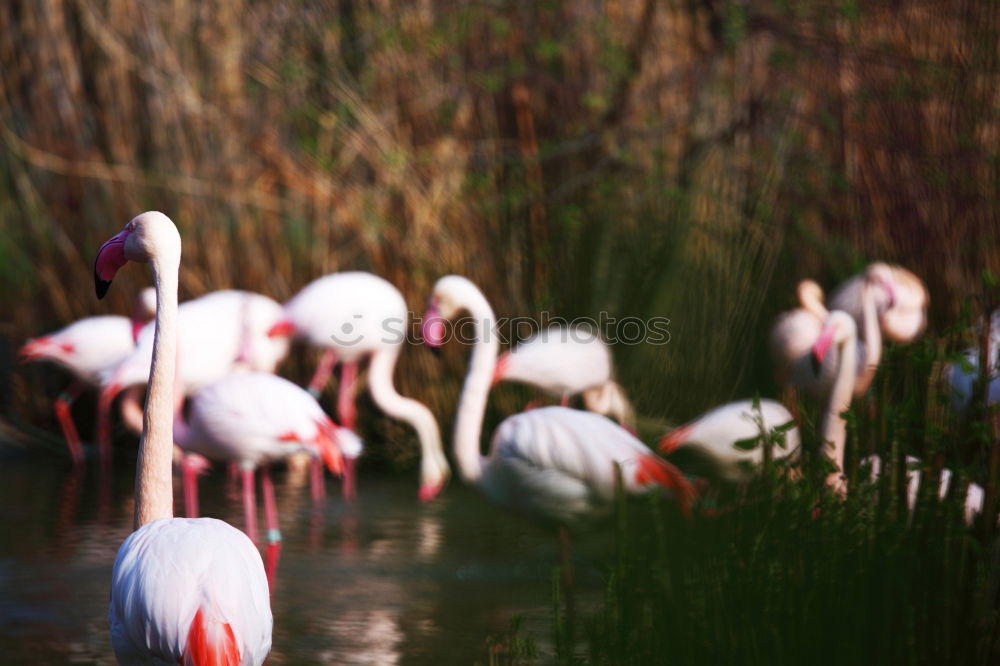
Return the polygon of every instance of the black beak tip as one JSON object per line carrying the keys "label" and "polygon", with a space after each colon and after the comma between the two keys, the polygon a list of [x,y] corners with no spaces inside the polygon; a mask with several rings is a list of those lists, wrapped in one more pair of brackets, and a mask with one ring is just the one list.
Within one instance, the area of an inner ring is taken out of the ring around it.
{"label": "black beak tip", "polygon": [[98,299],[103,299],[107,292],[111,284],[111,281],[107,281],[100,279],[95,273],[95,287],[96,295]]}
{"label": "black beak tip", "polygon": [[442,357],[442,351],[441,347],[437,346],[432,346],[428,345],[428,348],[431,352],[436,358],[441,359]]}
{"label": "black beak tip", "polygon": [[814,375],[819,375],[821,368],[821,364],[819,360],[815,354],[810,354],[811,367]]}

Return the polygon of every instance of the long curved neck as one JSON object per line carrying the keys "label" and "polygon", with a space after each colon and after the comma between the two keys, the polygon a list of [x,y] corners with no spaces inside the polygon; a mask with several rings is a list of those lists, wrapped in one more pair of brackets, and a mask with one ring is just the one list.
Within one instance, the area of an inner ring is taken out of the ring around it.
{"label": "long curved neck", "polygon": [[801,308],[820,319],[825,319],[828,313],[827,309],[824,302],[824,297],[822,289],[817,283],[811,280],[804,280],[797,286],[797,295]]}
{"label": "long curved neck", "polygon": [[422,452],[421,471],[423,479],[438,478],[440,469],[447,469],[447,462],[443,452],[440,431],[436,420],[431,411],[419,401],[402,396],[396,391],[393,381],[394,370],[400,351],[399,347],[377,351],[371,358],[368,375],[368,387],[374,401],[387,415],[405,421],[414,428],[418,436]]}
{"label": "long curved neck", "polygon": [[476,332],[473,349],[456,416],[453,447],[460,473],[466,482],[475,483],[482,475],[482,460],[480,450],[480,437],[499,347],[495,325],[495,316],[487,301],[483,297],[476,302],[464,304],[473,320]]}
{"label": "long curved neck", "polygon": [[850,334],[839,342],[839,368],[830,395],[823,421],[822,433],[823,441],[832,444],[833,450],[831,457],[837,466],[838,471],[828,476],[827,483],[838,487],[843,469],[846,440],[846,422],[842,415],[850,405],[856,378],[857,359],[856,352],[856,335]]}
{"label": "long curved neck", "polygon": [[864,367],[859,370],[856,386],[855,393],[859,394],[864,392],[872,382],[880,361],[882,349],[882,343],[879,319],[873,291],[866,281],[862,286],[861,296],[862,308],[862,336],[864,344]]}
{"label": "long curved neck", "polygon": [[154,261],[152,265],[157,302],[151,367],[143,416],[143,427],[138,456],[135,489],[134,529],[138,528],[154,520],[173,516],[172,493],[172,456],[174,403],[173,399],[177,338],[176,323],[179,258],[162,261]]}

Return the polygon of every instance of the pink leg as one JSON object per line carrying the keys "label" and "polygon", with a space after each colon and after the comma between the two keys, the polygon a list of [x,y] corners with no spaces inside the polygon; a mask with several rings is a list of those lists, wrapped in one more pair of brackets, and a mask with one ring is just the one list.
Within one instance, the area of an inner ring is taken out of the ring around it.
{"label": "pink leg", "polygon": [[258,544],[258,539],[256,513],[255,481],[253,468],[242,468],[243,488],[243,497],[245,516],[245,526],[247,534],[253,543]]}
{"label": "pink leg", "polygon": [[353,430],[356,423],[356,415],[354,387],[358,372],[358,365],[356,361],[343,362],[338,394],[337,411],[341,426]]}
{"label": "pink leg", "polygon": [[184,500],[186,516],[189,518],[196,518],[199,516],[198,495],[198,470],[196,465],[192,464],[188,456],[184,455],[181,460],[182,476],[184,495]]}
{"label": "pink leg", "polygon": [[280,557],[281,547],[281,541],[268,543],[265,550],[265,571],[269,589],[272,595],[273,595],[275,577]]}
{"label": "pink leg", "polygon": [[98,420],[97,431],[98,447],[99,457],[101,461],[102,470],[106,470],[110,468],[111,457],[112,453],[111,440],[112,435],[111,430],[111,418],[110,411],[114,396],[110,396],[102,391],[98,404]]}
{"label": "pink leg", "polygon": [[322,461],[318,456],[310,459],[310,481],[312,498],[314,502],[320,502],[325,498],[326,494],[324,474]]}
{"label": "pink leg", "polygon": [[320,396],[330,377],[337,362],[336,352],[332,349],[328,349],[324,353],[311,381],[308,386],[308,392],[317,398]]}
{"label": "pink leg", "polygon": [[563,395],[560,400],[560,405],[564,407],[568,407],[570,403],[570,398],[569,394],[563,394]]}
{"label": "pink leg", "polygon": [[278,518],[273,484],[269,465],[266,465],[261,468],[262,489],[264,496],[265,525],[267,531],[266,536],[268,544],[281,541],[281,536]]}
{"label": "pink leg", "polygon": [[75,466],[79,467],[84,462],[84,455],[81,441],[71,415],[71,406],[82,390],[82,384],[75,380],[56,400],[54,406],[56,415],[67,443],[71,457]]}
{"label": "pink leg", "polygon": [[355,459],[345,457],[343,462],[344,464],[342,493],[344,499],[349,501],[355,499],[356,495],[356,478]]}

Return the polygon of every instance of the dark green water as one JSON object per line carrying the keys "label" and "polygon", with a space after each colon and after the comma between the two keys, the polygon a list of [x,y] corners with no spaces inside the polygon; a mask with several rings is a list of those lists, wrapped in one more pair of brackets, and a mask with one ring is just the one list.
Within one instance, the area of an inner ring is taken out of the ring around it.
{"label": "dark green water", "polygon": [[[523,616],[522,632],[536,639],[544,663],[550,654],[552,581],[558,550],[553,535],[539,527],[506,514],[454,480],[439,498],[423,506],[416,499],[416,478],[360,475],[358,500],[350,507],[340,499],[338,482],[329,479],[327,501],[314,506],[307,483],[296,484],[292,474],[282,471],[275,476],[283,539],[272,600],[275,623],[270,664],[464,664],[488,663],[487,638],[504,633],[514,612]],[[75,477],[65,459],[0,450],[3,480],[0,486],[0,664],[114,664],[106,618],[112,562],[118,547],[131,529],[133,461],[120,452],[109,491],[101,492],[95,465]],[[223,468],[202,479],[202,515],[222,518],[242,529],[243,517],[237,486],[228,486]],[[596,545],[583,543],[576,551],[576,566],[585,579]],[[179,488],[175,494],[177,510],[181,507]]]}

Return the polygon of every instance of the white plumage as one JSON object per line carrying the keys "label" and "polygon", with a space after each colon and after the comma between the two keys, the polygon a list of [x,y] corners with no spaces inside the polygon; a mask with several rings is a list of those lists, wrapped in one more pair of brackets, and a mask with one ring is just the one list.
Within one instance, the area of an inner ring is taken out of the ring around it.
{"label": "white plumage", "polygon": [[[191,632],[196,613],[200,610],[205,637],[223,653],[233,644],[238,651],[238,664],[245,666],[262,664],[271,647],[272,620],[267,579],[259,553],[246,535],[224,522],[210,518],[165,518],[148,523],[131,534],[121,545],[115,560],[108,614],[113,648],[120,663],[174,666],[185,661],[190,636],[196,641],[197,632]],[[232,633],[232,644],[228,640],[226,626]]]}
{"label": "white plumage", "polygon": [[[718,407],[692,421],[669,432],[661,439],[660,448],[663,453],[671,453],[679,449],[692,448],[709,457],[722,477],[731,481],[740,481],[747,477],[747,467],[756,467],[763,462],[764,449],[762,445],[750,450],[737,449],[735,444],[740,441],[761,437],[761,431],[757,422],[752,400],[742,400]],[[763,398],[759,403],[764,429],[768,431],[794,421],[792,414],[779,402]],[[784,435],[784,448],[773,448],[772,457],[776,459],[798,451],[800,437],[798,427],[791,427]]]}
{"label": "white plumage", "polygon": [[529,383],[568,401],[569,396],[582,393],[587,409],[613,418],[623,423],[629,423],[633,420],[631,407],[622,389],[613,379],[613,363],[610,349],[595,331],[588,327],[556,325],[541,331],[498,358],[493,381],[509,380]]}

